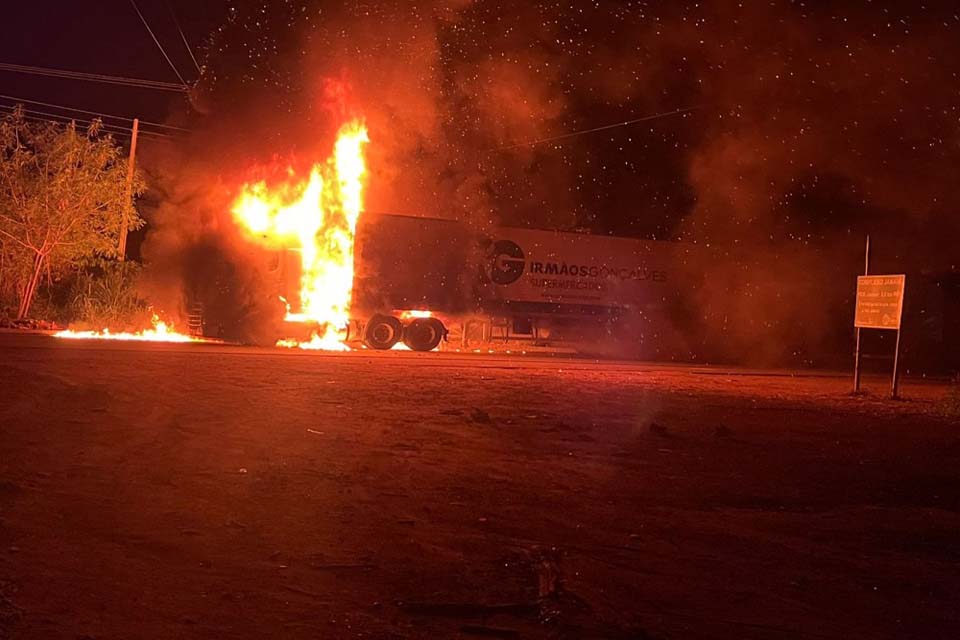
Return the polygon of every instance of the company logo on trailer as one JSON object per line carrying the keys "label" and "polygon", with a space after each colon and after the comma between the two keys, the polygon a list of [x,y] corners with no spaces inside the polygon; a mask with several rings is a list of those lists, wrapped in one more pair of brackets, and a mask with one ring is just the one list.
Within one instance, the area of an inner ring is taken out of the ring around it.
{"label": "company logo on trailer", "polygon": [[618,266],[614,264],[581,264],[552,261],[546,262],[534,260],[528,263],[523,249],[512,240],[498,240],[489,245],[487,268],[485,274],[490,282],[500,285],[509,285],[520,279],[527,270],[533,276],[552,276],[564,278],[602,280],[615,279],[621,281],[640,281],[667,282],[667,274],[665,270],[653,269],[643,266]]}
{"label": "company logo on trailer", "polygon": [[495,284],[506,285],[515,282],[523,275],[526,263],[524,252],[520,246],[509,240],[497,240],[493,245],[490,254],[489,274],[491,279]]}

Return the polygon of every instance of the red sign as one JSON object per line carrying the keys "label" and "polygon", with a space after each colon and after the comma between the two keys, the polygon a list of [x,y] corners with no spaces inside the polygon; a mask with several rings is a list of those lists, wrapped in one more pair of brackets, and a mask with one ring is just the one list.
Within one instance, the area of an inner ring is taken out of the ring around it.
{"label": "red sign", "polygon": [[855,327],[881,329],[900,329],[905,283],[905,275],[869,275],[858,277],[855,320]]}

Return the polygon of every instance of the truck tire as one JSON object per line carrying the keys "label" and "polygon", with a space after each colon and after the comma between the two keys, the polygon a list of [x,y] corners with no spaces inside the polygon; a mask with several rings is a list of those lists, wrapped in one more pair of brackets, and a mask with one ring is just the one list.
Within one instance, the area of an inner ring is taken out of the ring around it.
{"label": "truck tire", "polygon": [[415,319],[404,328],[403,335],[403,342],[411,349],[415,351],[430,351],[437,347],[447,332],[443,324],[437,318],[419,318]]}
{"label": "truck tire", "polygon": [[368,321],[364,331],[364,342],[369,348],[380,350],[389,350],[401,339],[403,332],[402,322],[396,317],[380,314],[376,314]]}

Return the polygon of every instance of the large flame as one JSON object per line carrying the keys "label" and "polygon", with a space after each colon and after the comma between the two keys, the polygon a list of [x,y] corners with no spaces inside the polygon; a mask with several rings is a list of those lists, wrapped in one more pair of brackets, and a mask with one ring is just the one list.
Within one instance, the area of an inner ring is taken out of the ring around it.
{"label": "large flame", "polygon": [[211,342],[211,340],[177,332],[169,325],[160,319],[155,313],[152,318],[153,328],[135,332],[112,332],[107,328],[100,331],[84,331],[64,330],[54,333],[54,337],[72,339],[88,339],[130,341],[171,342],[175,343],[198,342]]}
{"label": "large flame", "polygon": [[343,341],[348,324],[354,273],[354,243],[357,221],[363,208],[363,189],[366,170],[362,146],[369,141],[366,128],[362,122],[356,120],[343,125],[338,132],[333,154],[326,162],[314,165],[307,178],[297,180],[291,170],[285,183],[268,186],[265,181],[244,185],[232,209],[235,218],[256,242],[273,248],[298,247],[301,257],[300,309],[292,312],[288,304],[287,321],[316,322],[319,328],[308,343],[282,339],[277,345],[316,349],[346,350]]}

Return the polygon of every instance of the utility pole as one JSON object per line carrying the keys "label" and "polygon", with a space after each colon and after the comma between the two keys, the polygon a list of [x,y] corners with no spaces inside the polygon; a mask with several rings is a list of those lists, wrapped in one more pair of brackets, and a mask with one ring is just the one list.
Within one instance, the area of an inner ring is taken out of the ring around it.
{"label": "utility pole", "polygon": [[124,261],[126,252],[128,227],[129,223],[129,214],[130,210],[133,206],[133,184],[135,165],[135,159],[139,122],[138,118],[133,118],[131,143],[128,164],[128,169],[126,183],[126,196],[122,215],[122,219],[120,231],[118,252],[120,261]]}

